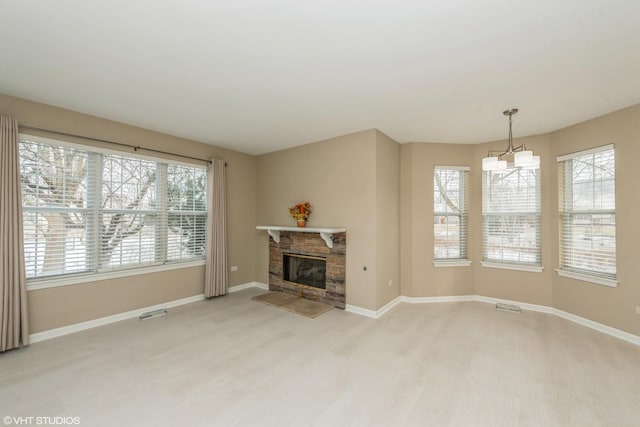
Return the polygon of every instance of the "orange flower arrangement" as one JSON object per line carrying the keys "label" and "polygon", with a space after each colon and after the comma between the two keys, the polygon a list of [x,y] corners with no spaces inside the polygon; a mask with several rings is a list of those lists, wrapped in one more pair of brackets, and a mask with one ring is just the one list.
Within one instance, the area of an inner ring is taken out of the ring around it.
{"label": "orange flower arrangement", "polygon": [[312,212],[312,205],[308,202],[302,202],[304,203],[299,203],[288,209],[290,213],[297,221],[306,221],[308,217]]}

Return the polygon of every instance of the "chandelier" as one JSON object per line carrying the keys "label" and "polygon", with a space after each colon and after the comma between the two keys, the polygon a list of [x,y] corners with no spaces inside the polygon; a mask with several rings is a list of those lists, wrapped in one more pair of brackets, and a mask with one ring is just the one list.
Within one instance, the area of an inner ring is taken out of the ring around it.
{"label": "chandelier", "polygon": [[525,169],[539,169],[540,165],[540,157],[533,154],[533,151],[527,150],[524,144],[517,147],[513,147],[512,128],[512,116],[518,112],[518,108],[513,108],[503,112],[504,116],[508,116],[509,124],[509,129],[508,146],[506,151],[500,152],[489,150],[487,157],[483,158],[482,163],[482,167],[483,171],[503,171],[507,169],[508,164],[506,159],[512,157],[513,161],[512,163],[513,167]]}

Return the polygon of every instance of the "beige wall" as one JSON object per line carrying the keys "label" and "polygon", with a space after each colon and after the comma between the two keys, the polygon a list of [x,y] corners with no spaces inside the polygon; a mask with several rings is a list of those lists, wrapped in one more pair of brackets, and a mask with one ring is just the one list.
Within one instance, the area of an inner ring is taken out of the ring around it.
{"label": "beige wall", "polygon": [[[369,130],[259,156],[257,160],[257,225],[284,225],[293,226],[295,222],[288,213],[288,208],[297,202],[309,201],[315,209],[308,220],[308,227],[343,227],[347,229],[346,290],[347,304],[372,309],[376,307],[376,130]],[[268,284],[268,243],[266,231],[257,231],[256,261],[257,259],[257,280]]]}
{"label": "beige wall", "polygon": [[[640,236],[640,168],[637,161],[640,157],[640,104],[555,132],[551,134],[551,152],[554,165],[551,171],[553,183],[557,182],[556,156],[609,144],[615,144],[616,170],[616,208],[617,274],[619,282],[617,287],[613,288],[572,279],[560,277],[553,271],[552,280],[553,304],[557,308],[640,336],[640,315],[635,312],[636,306],[640,306],[640,263],[638,259]],[[554,245],[550,269],[558,268],[558,247]],[[554,191],[548,202],[556,209],[558,201],[557,194]]]}
{"label": "beige wall", "polygon": [[[402,208],[402,294],[411,297],[433,296],[468,295],[474,294],[474,286],[473,265],[478,263],[473,243],[476,236],[472,229],[469,234],[469,259],[473,260],[472,267],[434,267],[433,262],[434,254],[433,213],[434,208],[433,195],[434,165],[455,166],[469,166],[474,170],[473,157],[473,146],[461,145],[424,143],[402,144],[402,166],[401,170],[402,192],[401,204]],[[477,190],[470,184],[470,197]],[[475,207],[471,198],[470,213]]]}
{"label": "beige wall", "polygon": [[[238,271],[229,274],[232,285],[250,282],[255,279],[255,157],[240,153],[135,127],[0,94],[0,115],[16,118],[20,124],[157,149],[202,158],[221,158],[227,160],[229,237],[229,265],[238,265]],[[29,291],[29,308],[32,333],[93,319],[202,293],[204,267],[183,269],[48,289]]]}
{"label": "beige wall", "polygon": [[376,250],[376,286],[377,290],[376,301],[376,308],[379,308],[400,295],[400,220],[399,216],[400,202],[400,145],[383,133],[376,131]]}
{"label": "beige wall", "polygon": [[420,218],[420,213],[413,214],[414,198],[414,183],[418,180],[413,177],[414,172],[413,161],[415,147],[423,144],[403,144],[400,148],[400,210],[399,214],[400,224],[400,291],[401,295],[410,296],[414,296],[413,255],[416,250],[414,247],[417,239],[414,239],[414,218]]}
{"label": "beige wall", "polygon": [[[474,145],[413,143],[400,146],[380,131],[369,130],[256,157],[36,103],[0,95],[0,114],[17,118],[21,124],[57,130],[201,157],[218,157],[228,161],[229,262],[240,269],[231,274],[231,285],[255,281],[268,282],[268,240],[265,232],[255,230],[255,225],[294,225],[287,208],[296,202],[308,200],[315,206],[308,226],[347,228],[347,304],[376,310],[400,294],[414,297],[475,294],[554,307],[640,336],[640,317],[634,310],[640,303],[640,264],[636,260],[636,242],[640,241],[640,225],[636,219],[640,206],[640,170],[634,161],[640,154],[640,105],[629,108],[549,134],[517,139],[516,146],[524,142],[542,157],[542,258],[544,270],[540,273],[503,270],[482,267],[481,160],[489,148],[504,150],[506,140]],[[556,156],[610,143],[616,145],[616,168],[618,287],[612,288],[557,276],[558,257],[557,230],[557,171]],[[32,333],[202,293],[203,266],[28,292]],[[471,267],[433,268],[433,169],[435,165],[470,165],[470,212],[469,257],[473,262]]]}
{"label": "beige wall", "polygon": [[514,146],[525,145],[541,157],[541,185],[542,265],[545,269],[539,273],[498,269],[481,266],[482,254],[482,172],[481,168],[482,158],[486,156],[489,149],[503,151],[507,146],[507,141],[500,141],[484,144],[474,145],[473,150],[474,155],[471,165],[470,181],[471,187],[471,201],[470,230],[472,234],[472,243],[474,258],[473,266],[475,281],[475,294],[547,306],[552,306],[551,289],[551,283],[553,270],[552,253],[552,248],[556,243],[555,211],[551,202],[552,195],[557,191],[556,186],[552,181],[553,169],[555,165],[550,153],[550,135],[537,136],[514,139]]}
{"label": "beige wall", "polygon": [[[259,156],[257,164],[257,220],[259,225],[294,225],[294,220],[290,216],[287,208],[298,202],[309,201],[315,208],[308,221],[308,227],[343,227],[347,229],[347,243],[346,292],[347,304],[374,310],[379,308],[400,294],[399,240],[400,148],[399,144],[377,130],[369,130]],[[258,244],[256,248],[257,276],[259,281],[268,283],[268,242],[266,232],[258,232]]]}
{"label": "beige wall", "polygon": [[[542,248],[542,263],[544,270],[540,273],[495,269],[481,266],[482,252],[482,180],[481,161],[489,149],[502,150],[507,146],[506,140],[474,145],[457,145],[418,143],[406,144],[401,147],[401,294],[409,296],[427,296],[473,294],[553,307],[640,336],[640,316],[636,312],[636,306],[640,306],[640,264],[637,260],[637,243],[640,239],[640,223],[636,219],[640,210],[640,171],[634,159],[640,158],[640,104],[626,109],[548,134],[516,139],[514,145],[525,144],[541,156]],[[559,277],[555,271],[558,266],[557,156],[612,143],[616,146],[616,199],[618,288],[613,288],[573,279]],[[470,165],[470,219],[469,236],[471,267],[433,268],[433,232],[431,220],[433,209],[432,193],[433,168],[435,164]]]}

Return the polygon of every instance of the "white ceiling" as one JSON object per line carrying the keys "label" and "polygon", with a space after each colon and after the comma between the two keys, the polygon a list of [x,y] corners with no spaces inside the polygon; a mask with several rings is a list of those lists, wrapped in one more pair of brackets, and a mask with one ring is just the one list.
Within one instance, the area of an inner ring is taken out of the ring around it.
{"label": "white ceiling", "polygon": [[640,0],[479,0],[419,1],[333,0],[247,0],[225,1],[189,0],[115,0],[107,1],[65,0],[0,0],[0,92],[253,154],[264,153],[375,127],[400,142],[474,143],[506,138],[507,126],[502,110],[517,106],[521,111],[514,119],[514,137],[548,132],[640,102]]}

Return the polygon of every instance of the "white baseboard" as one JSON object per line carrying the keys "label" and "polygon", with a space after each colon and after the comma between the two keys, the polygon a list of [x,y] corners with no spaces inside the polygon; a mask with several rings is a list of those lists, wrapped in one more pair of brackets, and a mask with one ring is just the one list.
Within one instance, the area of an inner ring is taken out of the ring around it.
{"label": "white baseboard", "polygon": [[100,318],[74,324],[41,332],[36,333],[29,335],[30,343],[34,343],[89,329],[109,324],[120,321],[138,317],[144,312],[156,310],[164,308],[170,308],[195,302],[206,299],[203,294],[193,296],[160,304],[140,308],[126,312]]}
{"label": "white baseboard", "polygon": [[533,304],[516,301],[477,295],[463,295],[459,296],[416,297],[401,296],[397,297],[378,310],[371,310],[352,305],[347,304],[345,311],[376,319],[381,317],[401,302],[412,304],[421,304],[451,302],[479,302],[491,304],[502,303],[517,305],[524,310],[539,312],[554,315],[564,319],[614,337],[628,342],[640,346],[640,337],[624,331],[590,320],[555,308],[547,306]]}
{"label": "white baseboard", "polygon": [[463,302],[476,301],[476,295],[457,295],[455,296],[446,296],[424,297],[414,297],[402,296],[402,301],[407,303],[414,304],[434,303],[451,302]]}
{"label": "white baseboard", "polygon": [[606,334],[631,343],[640,346],[640,337],[618,329],[593,321],[567,312],[553,308],[552,313],[554,315],[570,321]]}
{"label": "white baseboard", "polygon": [[446,302],[474,301],[476,300],[474,295],[466,295],[462,296],[449,296],[427,297],[418,297],[398,296],[378,310],[372,310],[353,305],[346,304],[345,311],[376,319],[380,318],[397,305],[403,302],[413,304],[435,303]]}
{"label": "white baseboard", "polygon": [[[382,317],[400,303],[421,304],[452,302],[479,302],[491,304],[504,303],[517,305],[526,310],[550,314],[614,337],[640,346],[640,337],[618,329],[551,307],[509,300],[478,295],[459,295],[455,296],[417,297],[399,296],[377,310],[371,310],[348,304],[346,306],[345,311],[375,319]],[[204,294],[194,296],[142,308],[101,318],[62,327],[41,332],[30,335],[30,342],[34,343],[127,319],[138,317],[143,312],[165,308],[169,308],[204,300]],[[244,284],[229,287],[228,293],[232,293],[255,287],[268,291],[268,285],[260,282],[249,282]]]}
{"label": "white baseboard", "polygon": [[345,311],[348,312],[371,318],[376,319],[378,318],[377,311],[363,308],[356,306],[348,304],[346,304]]}
{"label": "white baseboard", "polygon": [[266,290],[268,290],[268,285],[260,282],[249,282],[247,283],[233,286],[229,287],[228,292],[232,293],[236,292],[255,287]]}
{"label": "white baseboard", "polygon": [[480,302],[492,304],[503,303],[515,305],[519,306],[521,309],[549,314],[553,314],[553,308],[551,307],[533,304],[516,301],[497,298],[485,297],[486,296],[475,295],[475,301]]}
{"label": "white baseboard", "polygon": [[394,299],[379,309],[378,309],[376,313],[378,318],[384,315],[386,315],[385,314],[403,301],[402,296],[399,296]]}
{"label": "white baseboard", "polygon": [[[126,312],[74,324],[41,332],[36,333],[29,335],[30,343],[34,343],[89,329],[109,324],[120,321],[138,317],[144,312],[156,310],[164,308],[171,308],[203,300],[205,299],[204,294],[194,296],[146,307],[139,308]],[[257,287],[261,289],[268,289],[268,285],[258,282],[250,282],[248,283],[229,287],[228,293],[233,293],[250,288]]]}
{"label": "white baseboard", "polygon": [[403,301],[401,296],[399,296],[394,299],[386,304],[378,310],[373,310],[360,307],[354,305],[346,304],[345,311],[364,316],[374,319],[377,319],[381,317],[397,305]]}

